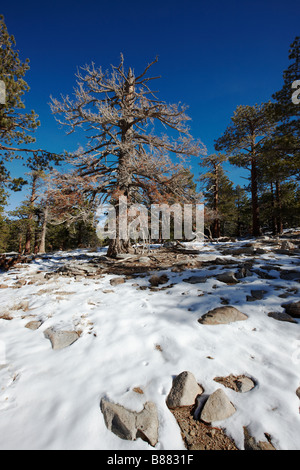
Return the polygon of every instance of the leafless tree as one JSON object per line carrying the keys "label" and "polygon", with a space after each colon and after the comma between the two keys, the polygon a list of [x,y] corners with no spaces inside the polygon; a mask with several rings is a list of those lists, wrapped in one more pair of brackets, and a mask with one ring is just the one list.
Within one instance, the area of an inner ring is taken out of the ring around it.
{"label": "leafless tree", "polygon": [[[157,62],[157,58],[145,67],[141,74],[136,75],[131,67],[125,72],[123,55],[118,66],[112,66],[111,70],[103,72],[101,68],[96,68],[94,64],[87,65],[77,72],[77,84],[73,100],[66,95],[59,100],[52,98],[51,108],[58,122],[68,127],[68,133],[72,133],[78,128],[84,129],[88,137],[86,146],[70,156],[70,161],[75,165],[78,175],[87,181],[88,191],[93,198],[98,197],[115,205],[117,211],[119,195],[126,196],[129,203],[141,202],[148,204],[177,199],[183,201],[189,197],[188,185],[190,176],[184,165],[186,157],[196,157],[206,152],[202,143],[192,138],[187,123],[190,118],[186,114],[186,107],[180,104],[168,104],[156,97],[156,93],[150,89],[150,82],[158,78],[148,76],[149,69]],[[117,238],[110,243],[108,255],[113,256],[121,252],[127,252],[129,247],[128,241],[119,239],[117,231]],[[167,129],[170,134],[177,136],[171,137],[166,134]],[[93,189],[89,179],[93,177]]]}

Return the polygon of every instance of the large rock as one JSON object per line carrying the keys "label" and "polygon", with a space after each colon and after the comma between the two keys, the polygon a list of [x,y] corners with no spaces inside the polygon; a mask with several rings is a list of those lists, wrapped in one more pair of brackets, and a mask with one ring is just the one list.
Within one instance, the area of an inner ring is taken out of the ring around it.
{"label": "large rock", "polygon": [[237,411],[233,405],[230,401],[225,393],[222,389],[217,389],[214,393],[210,395],[206,402],[201,412],[200,419],[207,423],[225,420],[226,419],[233,415]]}
{"label": "large rock", "polygon": [[174,378],[173,382],[172,387],[166,401],[168,407],[172,409],[177,407],[193,405],[195,403],[197,396],[203,393],[203,389],[200,387],[192,373],[188,371],[184,371]]}
{"label": "large rock", "polygon": [[108,429],[122,439],[129,440],[135,440],[140,437],[154,447],[158,441],[158,429],[159,423],[155,404],[151,402],[147,402],[141,412],[137,412],[129,410],[118,404],[112,403],[102,398],[100,406],[102,412],[104,416],[105,423]]}
{"label": "large rock", "polygon": [[209,325],[214,325],[225,324],[233,322],[246,320],[248,317],[233,306],[222,306],[224,307],[219,307],[212,310],[208,312],[199,319],[198,320],[199,323]]}
{"label": "large rock", "polygon": [[300,301],[296,301],[298,302],[286,303],[281,306],[284,307],[287,314],[294,318],[300,318]]}
{"label": "large rock", "polygon": [[44,331],[44,336],[48,339],[49,339],[51,343],[54,350],[59,350],[69,346],[78,340],[79,336],[77,332],[75,331],[66,331],[56,330],[53,328],[49,328]]}

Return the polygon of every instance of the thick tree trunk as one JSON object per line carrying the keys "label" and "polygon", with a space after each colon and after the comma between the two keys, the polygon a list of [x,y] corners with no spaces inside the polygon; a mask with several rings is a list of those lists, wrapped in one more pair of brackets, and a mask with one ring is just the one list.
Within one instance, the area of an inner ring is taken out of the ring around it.
{"label": "thick tree trunk", "polygon": [[[129,70],[127,80],[125,84],[125,93],[124,108],[126,111],[125,115],[130,116],[125,118],[121,128],[122,137],[121,138],[123,146],[126,150],[122,150],[119,155],[118,172],[118,188],[121,195],[127,198],[127,203],[130,204],[130,197],[132,178],[130,167],[130,162],[131,152],[134,152],[134,148],[132,148],[132,136],[133,132],[132,125],[133,119],[132,114],[132,110],[134,103],[135,78],[130,68]],[[120,208],[119,201],[115,199],[116,219],[116,238],[111,240],[108,247],[107,256],[115,258],[118,254],[125,253],[129,253],[130,245],[130,240],[120,234]]]}

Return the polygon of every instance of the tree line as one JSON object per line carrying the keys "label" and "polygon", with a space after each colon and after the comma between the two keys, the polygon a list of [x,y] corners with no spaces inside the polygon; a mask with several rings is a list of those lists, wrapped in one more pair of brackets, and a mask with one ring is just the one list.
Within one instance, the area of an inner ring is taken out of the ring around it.
{"label": "tree line", "polygon": [[[35,148],[34,133],[40,124],[35,111],[26,112],[24,97],[29,88],[24,78],[29,68],[29,60],[21,61],[13,35],[9,35],[3,15],[0,19],[0,80],[5,84],[6,100],[0,107],[0,252],[42,253],[49,251],[99,245],[95,224],[97,207],[108,202],[115,207],[118,221],[120,196],[126,196],[129,205],[138,203],[149,207],[153,204],[205,203],[205,233],[210,239],[225,236],[258,236],[266,232],[281,234],[284,228],[300,225],[300,189],[299,184],[300,162],[300,105],[292,97],[292,86],[300,77],[300,38],[296,37],[289,49],[289,66],[283,73],[283,86],[265,103],[238,106],[223,134],[214,141],[215,153],[208,156],[203,142],[191,136],[186,106],[178,104],[168,104],[156,96],[151,84],[158,78],[149,74],[157,59],[150,63],[137,75],[132,67],[126,70],[122,54],[118,65],[105,72],[93,63],[80,69],[76,76],[77,86],[72,97],[51,98],[51,110],[56,120],[66,128],[67,133],[73,133],[79,129],[86,134],[86,145],[75,152],[53,153],[46,149]],[[28,185],[28,196],[14,211],[6,212],[6,205],[10,191],[19,191]],[[118,236],[108,242],[108,256],[130,251],[130,240],[122,239]],[[234,184],[228,175],[234,165],[249,172],[244,186]],[[15,178],[8,170],[8,163],[18,158],[22,159],[26,169],[22,178]],[[189,166],[190,160],[200,156],[199,174],[193,174]],[[62,162],[69,168],[66,172],[59,169]]]}

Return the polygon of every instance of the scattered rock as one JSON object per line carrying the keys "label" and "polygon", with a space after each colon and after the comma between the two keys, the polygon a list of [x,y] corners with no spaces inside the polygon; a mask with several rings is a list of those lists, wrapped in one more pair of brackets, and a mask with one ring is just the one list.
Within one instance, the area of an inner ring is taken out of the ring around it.
{"label": "scattered rock", "polygon": [[31,321],[25,325],[25,327],[31,330],[36,330],[42,325],[42,321]]}
{"label": "scattered rock", "polygon": [[141,412],[135,412],[127,409],[121,405],[112,403],[102,398],[100,406],[102,412],[104,416],[105,423],[108,429],[122,439],[129,440],[135,440],[139,437],[154,447],[158,441],[158,429],[159,423],[155,404],[151,402],[147,402]]}
{"label": "scattered rock", "polygon": [[251,296],[247,295],[246,298],[246,299],[248,302],[251,301],[262,300],[264,296],[267,292],[268,291],[260,290],[251,290]]}
{"label": "scattered rock", "polygon": [[165,274],[164,274],[160,276],[156,275],[154,275],[150,277],[149,281],[152,287],[156,287],[162,284],[163,284],[167,283],[169,279],[167,275]]}
{"label": "scattered rock", "polygon": [[200,387],[192,373],[188,371],[184,371],[174,378],[173,382],[172,387],[166,401],[168,408],[174,408],[184,406],[192,405],[195,403],[197,396],[203,393],[202,387]]}
{"label": "scattered rock", "polygon": [[211,394],[205,403],[200,415],[201,419],[202,420],[207,423],[213,423],[211,422],[221,421],[226,419],[233,415],[237,411],[233,405],[230,401],[225,393],[222,389],[218,389],[212,394]]}
{"label": "scattered rock", "polygon": [[276,320],[281,321],[295,323],[297,323],[290,315],[284,312],[270,312],[269,311],[268,316]]}
{"label": "scattered rock", "polygon": [[293,250],[298,247],[291,242],[287,240],[286,240],[284,241],[283,241],[281,245],[281,249],[286,250]]}
{"label": "scattered rock", "polygon": [[284,308],[285,308],[286,313],[292,317],[295,318],[300,318],[300,301],[296,301],[298,302],[286,303],[281,306]]}
{"label": "scattered rock", "polygon": [[121,284],[125,282],[125,279],[122,277],[117,277],[112,279],[111,278],[110,283],[113,287],[114,286]]}
{"label": "scattered rock", "polygon": [[272,443],[271,444],[271,439],[269,435],[265,433],[265,435],[268,440],[266,441],[261,441],[257,442],[255,438],[251,436],[251,435],[247,427],[244,427],[244,446],[245,450],[268,450],[268,451],[272,450],[276,450]]}
{"label": "scattered rock", "polygon": [[236,278],[235,273],[234,271],[227,271],[229,272],[222,273],[217,276],[217,280],[223,282],[227,284],[234,284],[239,282],[240,281]]}
{"label": "scattered rock", "polygon": [[254,382],[251,378],[244,375],[234,376],[235,375],[230,375],[226,377],[216,377],[215,376],[214,381],[220,383],[226,387],[240,393],[245,393],[251,390],[255,387],[255,383]]}
{"label": "scattered rock", "polygon": [[286,271],[281,271],[280,276],[281,279],[285,280],[296,281],[300,281],[300,272],[296,271],[292,271],[284,270]]}
{"label": "scattered rock", "polygon": [[56,329],[50,327],[44,331],[44,336],[48,339],[49,339],[51,343],[54,350],[59,350],[67,347],[74,343],[74,342],[78,340],[79,336],[77,332],[75,331],[68,331],[54,330]]}
{"label": "scattered rock", "polygon": [[233,306],[221,306],[223,307],[218,307],[208,312],[199,319],[198,320],[199,323],[207,325],[214,325],[225,324],[238,321],[245,321],[248,317]]}
{"label": "scattered rock", "polygon": [[199,276],[191,276],[191,277],[183,279],[183,281],[191,284],[204,283],[207,281],[207,277]]}

